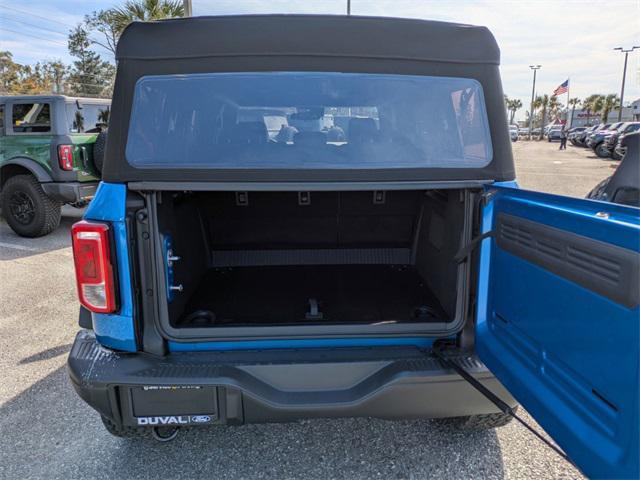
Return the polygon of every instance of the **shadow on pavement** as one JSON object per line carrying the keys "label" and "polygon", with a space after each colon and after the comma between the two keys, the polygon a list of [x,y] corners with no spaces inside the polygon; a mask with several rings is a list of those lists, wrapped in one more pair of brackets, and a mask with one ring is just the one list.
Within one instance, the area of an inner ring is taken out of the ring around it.
{"label": "shadow on pavement", "polygon": [[0,478],[230,478],[431,478],[502,478],[504,474],[500,448],[495,431],[471,433],[453,430],[429,421],[405,421],[393,422],[370,419],[317,420],[286,424],[254,425],[197,429],[181,432],[174,442],[162,443],[149,439],[133,441],[112,437],[104,429],[97,414],[80,400],[71,387],[65,368],[61,367],[0,407],[0,450],[4,459],[0,463]]}
{"label": "shadow on pavement", "polygon": [[56,347],[53,347],[38,353],[30,356],[19,361],[19,364],[23,365],[45,360],[51,359],[64,354],[68,354],[71,348],[72,344],[66,344],[64,345],[60,345]]}
{"label": "shadow on pavement", "polygon": [[48,235],[37,238],[26,238],[18,236],[9,226],[6,222],[4,218],[0,216],[0,261],[19,259],[69,247],[71,246],[70,228],[73,224],[81,219],[82,211],[69,207],[65,207],[65,214],[67,209],[76,211],[62,217],[60,225],[57,229]]}

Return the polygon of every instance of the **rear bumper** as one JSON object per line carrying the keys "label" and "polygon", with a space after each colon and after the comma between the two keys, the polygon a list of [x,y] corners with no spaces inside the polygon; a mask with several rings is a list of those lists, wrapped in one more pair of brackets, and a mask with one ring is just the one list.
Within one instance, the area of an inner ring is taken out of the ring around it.
{"label": "rear bumper", "polygon": [[45,193],[50,197],[64,203],[74,203],[82,201],[91,200],[95,195],[98,186],[98,182],[73,182],[55,183],[41,183],[42,187]]}
{"label": "rear bumper", "polygon": [[[168,421],[184,426],[224,423],[232,424],[289,421],[302,418],[321,417],[435,418],[498,412],[495,406],[452,371],[443,368],[439,361],[414,347],[388,347],[361,349],[338,349],[175,353],[163,358],[140,354],[119,353],[104,349],[97,342],[92,332],[82,330],[77,336],[68,360],[69,373],[76,391],[89,405],[118,425],[133,426],[163,424]],[[517,403],[476,357],[462,357],[458,360],[489,388],[511,405]]]}

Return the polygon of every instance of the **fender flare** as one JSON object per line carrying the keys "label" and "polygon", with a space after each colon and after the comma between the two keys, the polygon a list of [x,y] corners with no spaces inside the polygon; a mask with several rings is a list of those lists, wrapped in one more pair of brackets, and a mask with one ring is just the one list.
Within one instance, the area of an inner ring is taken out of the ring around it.
{"label": "fender flare", "polygon": [[49,172],[46,171],[38,162],[26,157],[14,157],[3,164],[0,168],[0,185],[4,184],[6,180],[2,173],[5,167],[11,165],[17,165],[25,168],[31,172],[40,183],[52,182],[53,180]]}

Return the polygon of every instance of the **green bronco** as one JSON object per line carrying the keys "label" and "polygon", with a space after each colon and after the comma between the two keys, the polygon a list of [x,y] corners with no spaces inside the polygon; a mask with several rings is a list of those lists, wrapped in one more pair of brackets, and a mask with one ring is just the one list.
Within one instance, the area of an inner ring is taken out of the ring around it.
{"label": "green bronco", "polygon": [[35,96],[12,96],[0,97],[0,188],[2,212],[11,228],[19,235],[27,237],[36,237],[48,234],[59,226],[62,203],[81,207],[94,196],[100,176],[102,158],[104,151],[104,135],[100,133],[107,127],[111,100],[67,97],[60,95],[39,95]]}

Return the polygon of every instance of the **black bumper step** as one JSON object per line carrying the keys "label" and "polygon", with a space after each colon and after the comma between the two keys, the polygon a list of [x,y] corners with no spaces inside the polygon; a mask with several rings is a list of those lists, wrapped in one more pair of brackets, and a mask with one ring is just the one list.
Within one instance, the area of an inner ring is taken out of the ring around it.
{"label": "black bumper step", "polygon": [[[77,336],[68,360],[70,376],[80,396],[103,415],[120,424],[140,425],[141,412],[157,412],[169,415],[206,415],[211,417],[211,423],[233,423],[247,421],[275,421],[313,416],[370,416],[396,418],[404,413],[409,417],[462,415],[478,409],[478,402],[485,404],[489,413],[496,410],[452,370],[444,368],[440,361],[415,347],[351,348],[329,349],[173,353],[165,357],[109,351],[100,346],[92,332],[82,330]],[[503,390],[480,361],[474,357],[459,357],[458,361],[477,378],[492,388]],[[208,402],[201,395],[216,396],[212,411],[195,412],[188,405]],[[165,410],[157,410],[157,405],[167,405]]]}

